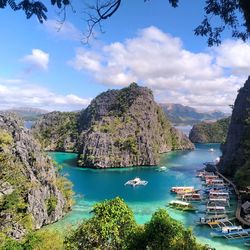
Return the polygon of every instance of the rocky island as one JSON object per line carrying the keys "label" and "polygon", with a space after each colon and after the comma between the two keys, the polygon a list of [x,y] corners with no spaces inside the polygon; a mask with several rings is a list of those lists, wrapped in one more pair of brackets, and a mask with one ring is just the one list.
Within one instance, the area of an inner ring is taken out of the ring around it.
{"label": "rocky island", "polygon": [[194,125],[193,126],[191,130],[189,135],[189,139],[194,143],[223,143],[225,142],[230,122],[230,117],[222,119],[214,122],[201,122]]}
{"label": "rocky island", "polygon": [[0,231],[8,236],[16,239],[20,239],[31,230],[40,228],[45,225],[52,223],[63,217],[66,212],[70,209],[72,201],[71,198],[71,185],[66,179],[58,176],[50,158],[45,154],[40,146],[33,137],[30,131],[24,128],[22,120],[13,114],[0,114],[0,207]]}
{"label": "rocky island", "polygon": [[250,186],[250,76],[241,89],[240,89],[237,97],[235,101],[227,136],[226,141],[221,147],[222,151],[222,155],[221,160],[219,164],[220,171],[226,175],[233,177],[240,186]]}
{"label": "rocky island", "polygon": [[[154,100],[153,95],[151,90],[145,87],[139,87],[135,82],[128,87],[118,90],[109,90],[97,96],[85,110],[81,111],[75,119],[71,119],[71,121],[76,121],[76,126],[78,131],[74,147],[79,154],[79,165],[82,166],[96,168],[119,167],[140,166],[144,165],[149,166],[158,164],[159,158],[159,154],[173,150],[178,150],[193,149],[194,146],[185,135],[180,132],[173,127],[166,117],[162,109]],[[44,117],[44,121],[40,120],[34,128],[36,137],[42,142],[45,137],[44,129],[39,128],[51,129],[48,121]],[[45,145],[51,149],[59,149],[58,144],[51,145]],[[58,133],[54,133],[53,138],[59,138]],[[75,130],[68,129],[68,133],[75,133]]]}

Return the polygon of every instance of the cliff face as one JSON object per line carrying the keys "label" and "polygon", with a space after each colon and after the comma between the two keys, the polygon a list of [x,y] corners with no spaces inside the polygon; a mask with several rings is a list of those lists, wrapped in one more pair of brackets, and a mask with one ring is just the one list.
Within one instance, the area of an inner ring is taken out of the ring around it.
{"label": "cliff face", "polygon": [[65,180],[61,177],[57,177],[55,170],[49,157],[45,155],[29,131],[23,127],[22,121],[18,118],[11,115],[6,115],[0,114],[0,231],[5,233],[10,236],[17,239],[22,237],[28,230],[41,228],[44,225],[52,223],[63,217],[70,207],[70,197],[65,194],[70,194],[70,190],[65,189]]}
{"label": "cliff face", "polygon": [[96,97],[87,108],[81,114],[79,119],[80,123],[79,129],[80,133],[80,157],[79,164],[88,167],[104,168],[109,167],[123,167],[143,165],[157,165],[159,158],[159,153],[167,152],[171,150],[180,149],[192,149],[193,145],[186,136],[174,129],[166,118],[161,108],[155,103],[152,93],[148,88],[140,87],[134,83],[128,87],[121,90],[110,90]]}
{"label": "cliff face", "polygon": [[226,119],[222,119],[215,122],[202,122],[195,125],[192,128],[189,135],[189,139],[194,143],[223,143],[225,142],[230,122],[230,118],[224,118]]}
{"label": "cliff face", "polygon": [[56,111],[44,115],[37,121],[32,129],[34,135],[39,141],[45,150],[52,151],[70,151],[77,152],[78,128],[78,123],[77,125],[79,113],[73,112],[60,112]]}
{"label": "cliff face", "polygon": [[248,79],[245,83],[244,87],[240,89],[234,105],[231,121],[228,132],[225,144],[222,147],[222,155],[220,163],[220,170],[224,173],[230,176],[233,176],[240,185],[250,185],[250,166],[249,162],[250,158],[250,102],[250,77]]}

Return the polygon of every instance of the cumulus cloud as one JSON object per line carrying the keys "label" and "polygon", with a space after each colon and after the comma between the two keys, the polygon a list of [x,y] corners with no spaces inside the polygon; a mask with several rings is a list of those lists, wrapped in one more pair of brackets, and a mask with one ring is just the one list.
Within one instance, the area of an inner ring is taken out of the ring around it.
{"label": "cumulus cloud", "polygon": [[59,95],[50,91],[47,89],[38,85],[23,82],[21,85],[20,83],[16,84],[12,83],[11,85],[6,83],[8,79],[2,80],[0,78],[0,109],[6,109],[14,107],[26,106],[44,108],[50,110],[74,110],[81,109],[87,106],[90,102],[92,98],[83,98],[73,94]]}
{"label": "cumulus cloud", "polygon": [[35,69],[42,70],[46,70],[48,69],[49,59],[49,54],[39,49],[32,49],[32,53],[23,57],[21,60],[22,61],[28,64],[28,69],[27,69],[29,72]]}
{"label": "cumulus cloud", "polygon": [[226,40],[219,48],[215,49],[217,55],[216,59],[219,66],[231,69],[233,73],[249,75],[250,73],[250,44],[248,43],[244,43],[243,41],[239,40],[240,41],[236,41]]}
{"label": "cumulus cloud", "polygon": [[[219,48],[202,53],[194,53],[185,49],[184,48],[181,40],[166,33],[157,28],[152,26],[139,31],[136,37],[128,39],[123,42],[116,42],[104,46],[98,51],[94,49],[87,50],[80,49],[76,50],[76,55],[69,63],[77,70],[88,72],[100,83],[111,86],[125,86],[134,81],[149,87],[154,91],[158,100],[162,101],[180,103],[187,105],[200,107],[206,109],[223,108],[228,111],[227,106],[233,103],[238,90],[243,84],[245,79],[245,75],[234,73],[249,73],[250,63],[250,46],[244,43],[228,41],[224,43]],[[228,68],[233,69],[228,72]]]}
{"label": "cumulus cloud", "polygon": [[50,19],[52,20],[47,20],[44,25],[44,26],[49,33],[56,37],[60,39],[71,40],[80,41],[82,38],[82,32],[75,27],[71,22],[67,21],[66,21],[62,23],[57,21],[58,20],[54,20]]}

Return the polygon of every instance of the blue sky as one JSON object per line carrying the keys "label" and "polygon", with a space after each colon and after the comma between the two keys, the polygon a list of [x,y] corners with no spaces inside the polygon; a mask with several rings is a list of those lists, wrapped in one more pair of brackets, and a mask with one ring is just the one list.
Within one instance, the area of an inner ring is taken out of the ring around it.
{"label": "blue sky", "polygon": [[22,12],[14,12],[8,8],[1,10],[0,21],[0,35],[1,39],[0,54],[0,109],[22,106],[40,107],[50,110],[75,110],[86,106],[97,94],[111,88],[121,88],[133,81],[137,82],[152,89],[158,102],[173,102],[191,106],[203,110],[215,110],[229,111],[228,105],[233,103],[239,88],[244,84],[250,69],[250,44],[232,40],[229,33],[224,35],[222,45],[214,48],[208,48],[205,38],[195,36],[193,30],[203,18],[203,1],[181,1],[180,8],[172,9],[166,0],[142,1],[126,0],[118,11],[111,19],[104,22],[103,27],[105,33],[101,33],[97,30],[97,40],[93,40],[87,45],[81,44],[82,31],[86,31],[85,17],[81,10],[85,8],[81,2],[73,3],[75,14],[68,10],[66,21],[58,32],[58,18],[55,8],[49,6],[48,21],[42,25],[34,17],[27,20]]}

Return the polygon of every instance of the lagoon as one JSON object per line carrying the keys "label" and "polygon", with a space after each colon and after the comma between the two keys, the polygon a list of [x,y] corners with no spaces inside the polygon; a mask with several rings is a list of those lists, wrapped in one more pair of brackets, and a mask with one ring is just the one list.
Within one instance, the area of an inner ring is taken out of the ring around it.
{"label": "lagoon", "polygon": [[[196,226],[196,222],[201,213],[190,213],[179,211],[166,207],[166,205],[170,200],[175,199],[175,195],[170,193],[171,186],[191,186],[195,185],[195,188],[202,188],[200,179],[195,177],[197,170],[203,167],[203,162],[215,160],[221,153],[219,148],[220,144],[196,144],[196,149],[192,151],[176,151],[161,155],[160,165],[156,167],[119,168],[111,169],[99,169],[77,168],[76,165],[77,155],[72,153],[63,153],[57,152],[49,153],[54,160],[63,166],[62,174],[66,175],[74,183],[75,200],[75,204],[72,211],[61,220],[51,226],[61,229],[66,227],[71,224],[75,225],[80,222],[83,218],[89,218],[93,204],[97,202],[119,196],[125,200],[134,213],[138,223],[142,224],[150,220],[152,214],[159,208],[166,208],[170,215],[174,218],[180,221],[187,227],[191,227],[200,242],[205,243],[219,250],[226,249],[231,250],[248,249],[243,246],[244,241],[240,240],[215,239],[210,237],[211,228],[206,227]],[[139,186],[134,188],[130,186],[124,186],[125,181],[138,177],[149,182],[146,186]],[[167,172],[162,172],[156,171],[161,166],[167,166]],[[230,209],[233,217],[235,200],[231,200],[232,205]],[[205,210],[205,205],[198,205],[199,210]],[[214,149],[214,152],[209,152],[210,147]]]}

